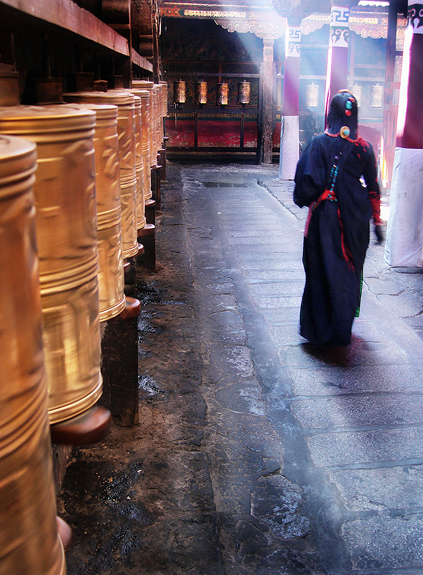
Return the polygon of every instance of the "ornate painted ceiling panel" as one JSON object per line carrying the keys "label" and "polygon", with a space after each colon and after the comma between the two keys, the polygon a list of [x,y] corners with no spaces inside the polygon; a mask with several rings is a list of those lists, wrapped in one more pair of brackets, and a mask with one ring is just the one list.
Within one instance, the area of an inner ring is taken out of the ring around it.
{"label": "ornate painted ceiling panel", "polygon": [[[160,0],[160,12],[162,17],[204,18],[212,19],[224,28],[231,32],[251,32],[262,39],[279,38],[283,36],[289,20],[297,17],[299,26],[301,20],[302,33],[307,35],[330,22],[330,0],[201,0]],[[368,2],[374,6],[363,7],[354,5],[359,1],[350,0],[350,29],[363,37],[370,37],[375,39],[387,37],[388,19],[388,7],[377,7],[374,2]]]}

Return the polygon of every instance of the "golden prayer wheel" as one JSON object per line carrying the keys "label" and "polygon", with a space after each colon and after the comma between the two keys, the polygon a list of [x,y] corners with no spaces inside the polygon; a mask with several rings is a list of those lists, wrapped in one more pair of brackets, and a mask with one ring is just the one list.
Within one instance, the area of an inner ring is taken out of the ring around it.
{"label": "golden prayer wheel", "polygon": [[[150,159],[150,138],[149,134],[150,126],[149,124],[150,120],[150,92],[147,90],[139,88],[133,88],[129,90],[133,95],[140,98],[141,102],[140,136],[140,149],[142,164],[142,189],[144,205],[144,216],[145,214],[145,200],[152,198],[151,182]],[[143,227],[145,227],[145,219]]]}
{"label": "golden prayer wheel", "polygon": [[181,80],[174,82],[174,102],[177,104],[182,104],[186,103],[186,82],[182,80]]}
{"label": "golden prayer wheel", "polygon": [[133,92],[135,103],[135,159],[137,183],[137,205],[136,209],[137,219],[137,230],[144,228],[146,223],[145,210],[144,183],[144,177],[143,173],[144,169],[143,164],[142,141],[142,125],[141,127],[142,120],[141,97]]}
{"label": "golden prayer wheel", "polygon": [[0,335],[0,508],[0,574],[5,575],[65,575],[66,569],[63,548],[57,531],[50,435],[47,408],[47,386],[42,337],[42,318],[35,234],[35,214],[33,188],[36,165],[36,147],[33,143],[20,138],[0,136],[0,266],[1,270],[0,295],[1,324]]}
{"label": "golden prayer wheel", "polygon": [[157,123],[156,119],[157,111],[157,92],[154,88],[154,82],[138,80],[132,81],[133,88],[148,90],[150,94],[149,107],[149,125],[150,147],[150,168],[154,168],[157,164]]}
{"label": "golden prayer wheel", "polygon": [[251,87],[250,83],[245,80],[239,83],[238,84],[238,103],[244,106],[250,103],[250,99]]}
{"label": "golden prayer wheel", "polygon": [[199,105],[203,105],[207,103],[207,82],[203,81],[199,81],[196,85],[197,91],[197,102]]}
{"label": "golden prayer wheel", "polygon": [[151,177],[151,171],[150,128],[150,92],[147,90],[140,90],[136,92],[141,96],[141,106],[142,118],[141,122],[142,136],[143,172],[144,178],[144,194],[145,200],[152,198]]}
{"label": "golden prayer wheel", "polygon": [[218,89],[217,98],[217,105],[224,106],[228,105],[229,99],[229,84],[226,82],[222,82],[217,85]]}
{"label": "golden prayer wheel", "polygon": [[87,103],[116,105],[118,109],[117,123],[118,127],[119,155],[121,198],[121,219],[123,254],[124,259],[137,255],[138,251],[136,211],[136,194],[137,186],[135,156],[135,108],[133,95],[128,92],[119,90],[106,92],[84,92],[63,94],[65,101],[83,104]]}
{"label": "golden prayer wheel", "polygon": [[161,90],[162,94],[162,99],[161,97],[162,104],[161,115],[163,118],[168,116],[168,86],[166,81],[160,81]]}
{"label": "golden prayer wheel", "polygon": [[153,89],[154,102],[155,108],[154,112],[155,132],[155,150],[156,156],[160,150],[162,146],[163,134],[162,126],[161,107],[161,88],[159,84],[154,84]]}
{"label": "golden prayer wheel", "polygon": [[0,133],[23,136],[37,144],[38,168],[34,191],[36,203],[36,229],[39,257],[40,287],[43,316],[43,339],[48,380],[50,424],[54,424],[80,415],[96,403],[102,392],[102,382],[100,368],[100,346],[97,227],[94,151],[93,140],[96,117],[94,111],[69,109],[62,105],[47,106],[20,106],[0,109]]}
{"label": "golden prayer wheel", "polygon": [[[118,108],[114,105],[92,104],[79,104],[74,106],[90,109],[96,113],[96,123],[94,137],[96,184],[97,227],[97,239],[99,258],[99,314],[100,322],[106,321],[118,315],[125,309],[126,303],[124,288],[124,274],[122,250],[121,211],[121,201],[117,123]],[[72,107],[69,103],[63,107]]]}

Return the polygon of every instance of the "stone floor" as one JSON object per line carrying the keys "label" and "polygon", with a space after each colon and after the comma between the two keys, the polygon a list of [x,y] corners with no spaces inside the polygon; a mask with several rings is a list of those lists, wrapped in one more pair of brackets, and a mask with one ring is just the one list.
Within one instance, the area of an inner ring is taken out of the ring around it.
{"label": "stone floor", "polygon": [[139,319],[139,373],[140,423],[133,428],[114,426],[106,442],[72,451],[58,504],[60,514],[74,529],[73,543],[67,552],[68,575],[348,575],[423,575],[423,313],[423,275],[414,270],[392,270],[383,263],[384,248],[372,242],[366,263],[361,315],[354,324],[354,342],[346,352],[321,353],[311,348],[298,334],[298,315],[303,283],[301,256],[305,212],[292,204],[292,183],[278,180],[278,166],[169,164],[162,188],[162,213],[157,226],[157,270],[139,269],[137,289],[143,308]]}

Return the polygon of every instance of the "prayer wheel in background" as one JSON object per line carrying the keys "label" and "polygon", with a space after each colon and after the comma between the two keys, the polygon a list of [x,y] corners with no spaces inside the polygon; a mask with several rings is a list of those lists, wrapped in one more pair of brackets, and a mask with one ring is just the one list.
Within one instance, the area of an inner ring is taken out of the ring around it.
{"label": "prayer wheel in background", "polygon": [[250,83],[245,80],[239,83],[238,84],[238,103],[244,106],[250,103],[251,86]]}
{"label": "prayer wheel in background", "polygon": [[[182,104],[186,103],[186,82],[182,80],[181,80],[174,82],[174,102],[177,104]],[[134,81],[133,84],[134,86]]]}
{"label": "prayer wheel in background", "polygon": [[21,136],[37,144],[38,167],[34,190],[36,210],[36,232],[39,260],[39,269],[45,361],[48,378],[48,410],[51,425],[81,415],[96,403],[102,392],[100,365],[101,348],[100,343],[98,269],[97,225],[93,136],[96,120],[95,113],[87,110],[67,109],[63,105],[51,106],[21,106],[0,108],[0,133]]}
{"label": "prayer wheel in background", "polygon": [[205,105],[207,102],[207,82],[203,81],[199,81],[196,86],[197,88],[197,104],[201,105]]}
{"label": "prayer wheel in background", "polygon": [[224,106],[228,105],[229,99],[229,85],[226,81],[221,83],[217,84],[218,91],[217,92],[217,105]]}
{"label": "prayer wheel in background", "polygon": [[0,573],[7,575],[65,575],[66,571],[63,548],[56,527],[56,505],[53,478],[51,448],[47,407],[47,386],[42,337],[42,318],[35,234],[35,214],[33,188],[36,165],[35,144],[19,138],[0,136],[0,267],[1,271],[0,292],[1,325],[0,334],[0,500]]}
{"label": "prayer wheel in background", "polygon": [[107,92],[84,92],[64,94],[64,101],[83,104],[87,103],[116,105],[118,109],[117,123],[118,131],[121,198],[121,219],[123,254],[124,259],[137,255],[138,251],[136,211],[136,192],[137,188],[135,154],[135,111],[134,96],[128,92],[122,91],[111,91]]}
{"label": "prayer wheel in background", "polygon": [[[124,291],[124,273],[122,249],[121,212],[121,198],[119,168],[119,155],[117,125],[118,108],[114,105],[90,104],[78,105],[79,109],[84,108],[94,111],[96,115],[96,123],[94,137],[96,184],[97,227],[97,239],[99,258],[99,314],[100,322],[104,322],[118,315],[125,309],[126,303]],[[71,103],[63,106],[72,107]]]}

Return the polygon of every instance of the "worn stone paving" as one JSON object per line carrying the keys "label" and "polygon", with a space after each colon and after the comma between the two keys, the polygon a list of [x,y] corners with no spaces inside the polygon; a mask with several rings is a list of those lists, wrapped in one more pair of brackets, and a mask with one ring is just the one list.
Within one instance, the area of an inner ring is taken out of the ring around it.
{"label": "worn stone paving", "polygon": [[109,438],[103,444],[73,451],[58,503],[60,513],[74,528],[73,544],[67,553],[68,574],[138,575],[371,575],[423,575],[423,411],[422,274],[392,270],[383,263],[383,247],[372,243],[366,263],[361,317],[355,321],[353,345],[345,352],[324,353],[308,345],[298,334],[298,315],[303,283],[301,256],[305,212],[292,204],[292,183],[278,181],[278,166],[168,164],[168,180],[162,183],[162,212],[157,231],[157,270],[138,270],[138,293],[143,308],[139,321],[139,354],[140,424],[133,428],[113,427]]}

